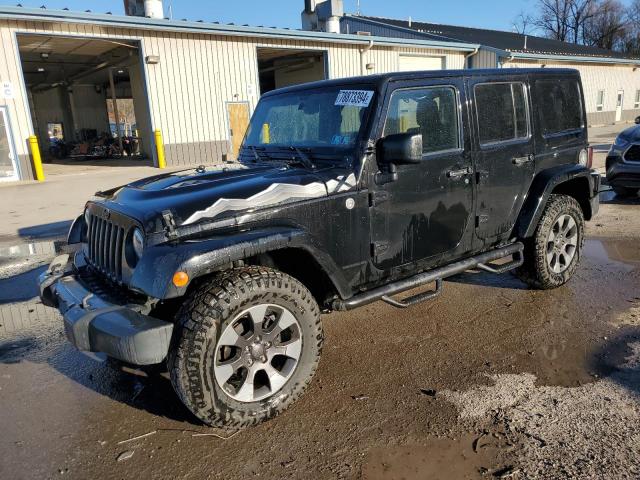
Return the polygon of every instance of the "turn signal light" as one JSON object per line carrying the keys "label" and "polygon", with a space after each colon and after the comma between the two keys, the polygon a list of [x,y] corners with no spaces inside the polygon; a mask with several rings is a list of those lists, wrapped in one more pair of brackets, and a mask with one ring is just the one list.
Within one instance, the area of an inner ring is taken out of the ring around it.
{"label": "turn signal light", "polygon": [[588,149],[588,161],[587,166],[588,168],[592,168],[593,166],[594,148],[591,146],[589,146]]}
{"label": "turn signal light", "polygon": [[189,276],[184,272],[179,271],[175,273],[172,280],[173,280],[173,284],[177,287],[183,287],[187,285],[189,281]]}

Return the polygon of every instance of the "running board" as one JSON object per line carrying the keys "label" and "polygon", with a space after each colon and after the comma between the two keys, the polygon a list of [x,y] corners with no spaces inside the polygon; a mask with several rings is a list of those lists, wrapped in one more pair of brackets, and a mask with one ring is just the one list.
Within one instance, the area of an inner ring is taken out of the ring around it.
{"label": "running board", "polygon": [[388,304],[393,306],[397,308],[406,308],[435,298],[441,294],[443,287],[443,280],[438,278],[435,282],[436,286],[435,290],[424,292],[402,300],[396,300],[389,296],[382,296],[381,300]]}
{"label": "running board", "polygon": [[[471,269],[478,268],[493,273],[503,273],[522,265],[524,245],[520,242],[519,242],[452,263],[427,272],[421,273],[406,279],[361,293],[346,300],[338,299],[333,302],[333,309],[339,311],[351,310],[380,300],[399,308],[405,308],[436,297],[442,290],[442,280],[448,277],[459,274]],[[436,282],[436,290],[425,292],[400,301],[390,297],[432,282]],[[513,257],[512,261],[502,265],[494,265],[490,263],[509,256]]]}

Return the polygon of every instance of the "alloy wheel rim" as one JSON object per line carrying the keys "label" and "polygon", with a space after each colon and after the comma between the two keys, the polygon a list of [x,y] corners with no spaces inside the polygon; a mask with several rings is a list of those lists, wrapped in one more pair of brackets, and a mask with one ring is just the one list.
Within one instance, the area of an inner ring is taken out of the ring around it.
{"label": "alloy wheel rim", "polygon": [[216,345],[214,365],[214,374],[217,384],[229,396],[237,401],[247,403],[262,400],[275,394],[282,389],[296,370],[302,350],[302,337],[300,323],[289,310],[279,305],[261,304],[246,309],[234,318],[223,331]]}
{"label": "alloy wheel rim", "polygon": [[576,255],[579,236],[578,231],[577,223],[571,215],[563,214],[557,218],[552,227],[547,240],[546,253],[547,264],[552,272],[558,274],[562,273],[568,269]]}

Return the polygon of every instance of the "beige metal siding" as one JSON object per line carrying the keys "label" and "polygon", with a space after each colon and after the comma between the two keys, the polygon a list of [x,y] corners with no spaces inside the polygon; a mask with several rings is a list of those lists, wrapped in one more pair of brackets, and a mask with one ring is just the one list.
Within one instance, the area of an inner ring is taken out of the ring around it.
{"label": "beige metal siding", "polygon": [[[382,73],[398,71],[400,54],[438,56],[445,57],[446,68],[464,68],[464,52],[421,48],[402,48],[374,45],[362,58],[359,45],[202,34],[164,32],[106,27],[85,24],[53,23],[25,21],[0,21],[0,35],[4,57],[0,64],[0,80],[12,82],[16,93],[15,99],[5,102],[9,107],[13,133],[24,164],[29,165],[26,139],[33,132],[27,106],[26,92],[22,81],[15,33],[53,34],[135,40],[141,41],[143,56],[158,55],[161,63],[154,65],[145,65],[145,84],[149,105],[143,105],[143,110],[150,109],[151,126],[145,126],[145,146],[152,146],[150,129],[160,129],[163,134],[168,165],[187,165],[218,162],[231,149],[226,104],[230,102],[247,102],[252,113],[259,98],[259,86],[256,47],[274,47],[321,50],[327,52],[329,78],[349,77],[367,73]],[[30,178],[32,174],[29,169],[22,178]],[[371,64],[372,69],[365,70],[366,64]]]}
{"label": "beige metal siding", "polygon": [[471,64],[472,68],[481,69],[488,69],[497,68],[497,54],[493,51],[484,49],[480,49],[477,54],[473,56]]}
{"label": "beige metal siding", "polygon": [[[604,64],[591,64],[567,62],[553,62],[515,60],[505,63],[505,67],[516,68],[534,68],[544,65],[548,68],[575,68],[580,72],[585,94],[585,102],[589,123],[595,125],[615,122],[615,115],[617,94],[619,90],[624,90],[624,100],[622,121],[628,121],[640,114],[640,109],[635,109],[634,104],[636,90],[640,90],[640,71],[631,66]],[[597,94],[600,89],[605,91],[604,105],[602,111],[597,111]]]}

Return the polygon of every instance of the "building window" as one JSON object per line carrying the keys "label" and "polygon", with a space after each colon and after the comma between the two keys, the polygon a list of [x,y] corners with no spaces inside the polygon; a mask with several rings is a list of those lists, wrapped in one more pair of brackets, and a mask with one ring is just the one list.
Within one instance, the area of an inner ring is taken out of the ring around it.
{"label": "building window", "polygon": [[604,99],[605,91],[603,90],[599,90],[597,94],[597,100],[596,107],[597,111],[603,111],[604,103]]}
{"label": "building window", "polygon": [[500,142],[518,140],[527,138],[529,134],[529,125],[527,103],[525,93],[524,84],[520,83],[489,83],[475,85],[476,108],[478,117],[480,142],[483,146]]}
{"label": "building window", "polygon": [[636,109],[640,108],[640,90],[636,90],[634,106],[635,110]]}

